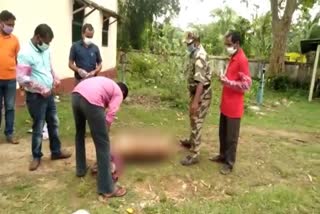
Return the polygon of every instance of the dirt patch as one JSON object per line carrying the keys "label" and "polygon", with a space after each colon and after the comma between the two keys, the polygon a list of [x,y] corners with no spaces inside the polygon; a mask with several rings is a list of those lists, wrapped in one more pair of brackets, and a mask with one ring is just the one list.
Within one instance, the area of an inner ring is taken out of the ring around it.
{"label": "dirt patch", "polygon": [[[36,171],[32,172],[28,171],[29,163],[31,160],[31,147],[30,142],[25,139],[21,140],[19,145],[13,145],[4,143],[0,143],[0,163],[4,163],[0,165],[0,176],[6,178],[7,181],[14,181],[16,176],[23,174],[27,174],[31,173],[36,174],[45,174],[49,172],[52,172],[64,170],[74,170],[75,166],[75,155],[74,147],[70,147],[64,148],[73,153],[72,157],[69,159],[53,161],[50,160],[50,154],[49,145],[48,141],[44,141],[42,147],[42,151],[44,155],[42,159],[40,167]],[[95,150],[94,145],[91,140],[87,140],[86,146],[87,158],[88,164],[92,163],[95,159]],[[10,174],[12,176],[6,176]]]}
{"label": "dirt patch", "polygon": [[251,126],[246,126],[241,128],[241,135],[250,136],[264,136],[276,138],[283,138],[300,143],[306,143],[319,141],[319,140],[315,134],[308,133],[302,132],[295,132],[283,130],[279,130],[263,129]]}
{"label": "dirt patch", "polygon": [[157,104],[161,103],[161,100],[159,96],[155,97],[151,96],[135,95],[131,95],[129,99],[128,97],[125,102],[126,103],[132,105],[132,104],[139,105],[147,107],[151,107],[158,106]]}

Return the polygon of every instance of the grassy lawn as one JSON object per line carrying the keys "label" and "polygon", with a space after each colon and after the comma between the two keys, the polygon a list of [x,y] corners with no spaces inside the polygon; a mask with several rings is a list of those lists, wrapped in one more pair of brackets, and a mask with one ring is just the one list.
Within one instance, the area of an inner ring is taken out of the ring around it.
{"label": "grassy lawn", "polygon": [[[307,103],[306,98],[295,95],[267,93],[265,105],[259,114],[252,111],[248,112],[243,120],[236,168],[231,176],[223,176],[219,174],[219,165],[211,163],[207,158],[218,151],[218,96],[220,92],[214,92],[217,97],[213,102],[210,113],[203,131],[201,164],[187,168],[179,165],[179,160],[187,152],[181,151],[171,160],[156,164],[128,164],[120,183],[128,187],[129,193],[123,198],[110,200],[109,204],[101,204],[97,200],[95,179],[88,174],[84,179],[77,179],[74,174],[74,161],[54,164],[46,160],[39,172],[31,173],[27,171],[30,149],[30,137],[26,132],[30,127],[29,116],[24,108],[17,110],[17,134],[25,140],[17,147],[0,143],[0,160],[4,166],[11,161],[10,167],[1,167],[0,178],[0,213],[71,213],[79,209],[85,209],[93,213],[126,213],[127,208],[132,208],[135,213],[184,213],[188,214],[201,213],[320,213],[320,123],[316,120],[320,114],[319,102]],[[188,134],[188,120],[185,108],[173,108],[169,99],[162,100],[160,90],[143,90],[136,90],[130,100],[123,105],[110,134],[125,128],[136,127],[157,127],[173,134],[178,139]],[[69,99],[66,95],[58,105],[61,137],[66,148],[73,149],[74,126]],[[274,101],[280,101],[280,106],[273,107]]]}

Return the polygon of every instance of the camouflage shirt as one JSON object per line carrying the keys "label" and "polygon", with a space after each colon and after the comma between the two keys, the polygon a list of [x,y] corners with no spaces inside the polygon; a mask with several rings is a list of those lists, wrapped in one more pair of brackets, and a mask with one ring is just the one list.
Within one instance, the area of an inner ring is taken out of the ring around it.
{"label": "camouflage shirt", "polygon": [[200,48],[195,51],[195,52],[191,54],[187,68],[188,82],[188,87],[191,94],[195,93],[196,89],[198,83],[202,83],[205,87],[211,84],[212,74],[212,72],[209,66],[208,60],[207,58],[207,54],[203,47],[200,44]]}

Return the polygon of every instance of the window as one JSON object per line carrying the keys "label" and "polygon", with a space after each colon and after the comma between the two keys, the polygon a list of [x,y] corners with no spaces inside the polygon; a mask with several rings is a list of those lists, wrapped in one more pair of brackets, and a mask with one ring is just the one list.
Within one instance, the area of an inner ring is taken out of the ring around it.
{"label": "window", "polygon": [[81,32],[84,20],[85,13],[84,6],[80,4],[76,1],[74,1],[73,8],[73,12],[72,29],[72,42],[77,42],[75,41],[81,40],[82,36],[82,32]]}
{"label": "window", "polygon": [[108,46],[109,32],[109,18],[108,18],[104,16],[103,19],[102,37],[102,46],[106,47]]}

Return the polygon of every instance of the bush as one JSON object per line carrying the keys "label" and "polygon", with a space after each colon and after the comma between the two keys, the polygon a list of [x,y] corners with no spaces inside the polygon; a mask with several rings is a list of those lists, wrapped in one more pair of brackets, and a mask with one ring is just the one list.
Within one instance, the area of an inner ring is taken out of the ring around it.
{"label": "bush", "polygon": [[267,81],[267,86],[273,90],[277,91],[278,92],[284,92],[293,93],[295,90],[295,93],[305,93],[305,91],[309,89],[309,84],[305,83],[302,83],[298,81],[294,81],[290,80],[287,76],[277,76],[279,77],[269,78]]}
{"label": "bush", "polygon": [[[127,78],[130,88],[134,90],[146,91],[146,87],[153,96],[159,96],[162,101],[167,101],[173,107],[186,109],[188,107],[189,97],[188,99],[187,79],[186,74],[184,74],[186,58],[177,56],[168,56],[149,54],[145,53],[132,52],[128,54],[129,65],[128,63],[128,74]],[[221,84],[215,76],[212,84],[213,92],[213,96],[212,105],[219,105],[221,89]],[[252,86],[249,92],[245,96],[245,100],[246,104],[256,99],[259,86],[259,81],[253,80]]]}
{"label": "bush", "polygon": [[129,53],[128,56],[129,62],[127,70],[128,70],[128,80],[131,88],[133,89],[152,88],[153,90],[158,92],[158,96],[164,101],[168,101],[173,105],[171,106],[182,108],[186,106],[187,92],[187,86],[186,79],[183,73],[184,69],[184,63],[185,59],[182,57],[170,56],[166,56],[143,53]]}
{"label": "bush", "polygon": [[260,83],[258,80],[252,80],[252,85],[250,89],[246,94],[245,92],[245,103],[247,106],[249,102],[250,104],[250,101],[255,100],[256,100],[257,94],[259,89]]}

